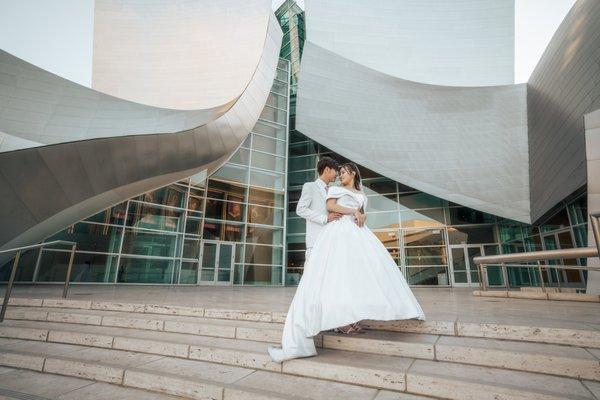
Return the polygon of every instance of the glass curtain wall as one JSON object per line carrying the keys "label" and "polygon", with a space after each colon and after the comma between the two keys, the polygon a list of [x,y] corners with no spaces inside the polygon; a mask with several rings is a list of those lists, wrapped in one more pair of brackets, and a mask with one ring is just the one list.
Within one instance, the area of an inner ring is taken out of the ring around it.
{"label": "glass curtain wall", "polygon": [[[85,283],[249,285],[282,285],[283,281],[286,200],[288,115],[289,99],[289,61],[280,58],[277,73],[266,104],[253,130],[232,157],[209,178],[203,173],[138,196],[101,212],[46,239],[50,241],[59,239],[77,242],[77,250],[73,265],[71,281]],[[39,282],[64,282],[69,258],[69,251],[58,248],[31,251],[22,256],[17,280]],[[11,264],[7,263],[0,271],[0,279],[7,280]]]}

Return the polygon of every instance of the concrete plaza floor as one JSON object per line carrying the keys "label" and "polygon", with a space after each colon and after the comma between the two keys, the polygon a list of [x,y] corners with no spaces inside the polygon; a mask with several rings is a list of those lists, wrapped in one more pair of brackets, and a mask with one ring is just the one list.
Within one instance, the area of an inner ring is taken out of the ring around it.
{"label": "concrete plaza floor", "polygon": [[[428,320],[501,323],[514,325],[541,326],[576,329],[589,329],[600,330],[600,303],[502,298],[485,298],[471,295],[475,288],[412,288],[413,292],[421,305]],[[71,285],[68,298],[73,300],[112,301],[134,303],[159,304],[242,310],[269,311],[287,311],[296,290],[296,286],[282,287],[226,286],[189,286],[119,285]],[[63,285],[45,285],[14,285],[11,297],[52,298],[61,298]],[[0,289],[0,295],[4,295],[4,285]]]}

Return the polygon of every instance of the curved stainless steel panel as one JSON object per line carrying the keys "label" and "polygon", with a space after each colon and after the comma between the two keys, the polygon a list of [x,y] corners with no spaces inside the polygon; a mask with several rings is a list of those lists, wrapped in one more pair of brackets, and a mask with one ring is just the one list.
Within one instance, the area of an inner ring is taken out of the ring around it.
{"label": "curved stainless steel panel", "polygon": [[520,221],[529,222],[529,195],[526,96],[526,84],[485,87],[453,87],[429,85],[403,80],[373,70],[306,41],[303,55],[297,105],[297,130],[344,156],[385,176],[433,195],[479,210]]}
{"label": "curved stainless steel panel", "polygon": [[[3,226],[0,236],[0,249],[38,241],[69,225],[128,198],[207,169],[209,174],[219,167],[240,145],[257,120],[265,103],[275,75],[282,33],[270,9],[260,56],[251,79],[231,104],[199,111],[165,110],[121,100],[78,85],[34,68],[20,68],[43,78],[42,91],[19,87],[20,79],[14,75],[0,75],[8,82],[17,81],[17,85],[0,87],[0,93],[19,94],[25,97],[25,103],[32,107],[41,92],[46,103],[39,106],[43,115],[48,117],[47,124],[59,121],[63,127],[73,126],[62,138],[47,139],[38,135],[35,143],[51,142],[55,144],[0,153],[0,220]],[[23,125],[11,125],[3,110],[0,120],[0,130],[22,141],[31,139],[25,137],[29,129],[36,129],[35,121],[28,121],[24,112],[19,120]],[[104,135],[81,133],[90,121],[104,122]],[[88,119],[67,119],[64,111],[79,107],[81,113],[88,112]],[[70,98],[72,108],[51,104],[58,99]],[[4,52],[1,58],[14,66],[15,62]],[[148,118],[143,128],[134,124]],[[41,131],[47,126],[36,126]]]}
{"label": "curved stainless steel panel", "polygon": [[438,85],[469,86],[514,84],[515,0],[380,0],[376,1],[352,0],[305,0],[307,28],[307,39],[312,43],[350,60],[398,78]]}
{"label": "curved stainless steel panel", "polygon": [[586,183],[584,114],[600,108],[600,2],[596,0],[578,0],[557,30],[528,82],[528,96],[530,171],[532,221],[536,221],[566,197]]}

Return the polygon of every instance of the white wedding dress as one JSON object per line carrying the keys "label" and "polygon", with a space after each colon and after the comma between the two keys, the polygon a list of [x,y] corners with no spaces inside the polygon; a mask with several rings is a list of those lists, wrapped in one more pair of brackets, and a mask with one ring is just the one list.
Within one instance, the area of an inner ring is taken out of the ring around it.
{"label": "white wedding dress", "polygon": [[[288,311],[282,337],[282,348],[269,346],[268,351],[273,361],[278,362],[294,358],[312,356],[317,354],[312,336],[322,331],[347,325],[364,319],[381,320],[396,320],[416,318],[425,321],[425,315],[399,268],[383,244],[367,226],[358,227],[352,215],[345,215],[339,219],[326,224],[319,234],[309,258],[305,263],[304,271]],[[364,194],[351,191],[345,188],[333,186],[329,188],[326,198],[337,198],[340,205],[359,209],[362,204],[366,207],[367,198]]]}

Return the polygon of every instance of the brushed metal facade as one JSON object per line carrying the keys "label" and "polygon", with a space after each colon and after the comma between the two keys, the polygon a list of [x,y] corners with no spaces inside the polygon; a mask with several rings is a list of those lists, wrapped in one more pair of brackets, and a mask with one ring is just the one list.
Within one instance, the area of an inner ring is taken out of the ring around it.
{"label": "brushed metal facade", "polygon": [[515,36],[515,0],[379,0],[375,2],[360,0],[305,0],[307,37],[310,42],[360,64],[399,78],[430,84],[460,86],[480,86],[514,84]]}
{"label": "brushed metal facade", "polygon": [[[247,136],[261,113],[275,76],[282,33],[269,5],[263,9],[266,20],[258,13],[253,15],[266,23],[261,39],[262,44],[249,79],[228,103],[200,110],[182,110],[159,108],[120,99],[76,84],[30,65],[4,52],[0,53],[0,129],[3,133],[2,144],[7,143],[6,151],[0,153],[0,218],[3,228],[0,232],[0,249],[38,242],[65,227],[128,198],[205,170],[210,173],[227,160]],[[232,78],[224,68],[222,74],[213,78],[224,82]],[[231,4],[230,13],[239,11]],[[238,1],[240,11],[246,2]],[[211,62],[208,54],[204,62]],[[264,1],[256,1],[258,7]]]}
{"label": "brushed metal facade", "polygon": [[528,111],[530,167],[531,209],[532,220],[536,221],[561,200],[586,183],[584,114],[600,108],[600,2],[596,0],[579,0],[575,4],[554,35],[528,82]]}
{"label": "brushed metal facade", "polygon": [[[600,109],[585,115],[585,133],[587,181],[587,198],[588,214],[594,214],[600,213]],[[586,291],[587,294],[600,294],[600,271],[588,271],[588,275]],[[595,239],[591,227],[589,223],[587,235],[588,239],[588,246],[592,247],[596,245]],[[596,267],[600,267],[600,260],[595,257],[587,260],[589,266]]]}
{"label": "brushed metal facade", "polygon": [[523,222],[529,222],[529,193],[526,94],[526,84],[485,87],[455,87],[428,85],[404,80],[375,71],[307,41],[305,45],[300,75],[297,108],[297,129],[307,136],[352,160],[387,177],[425,192],[475,209]]}
{"label": "brushed metal facade", "polygon": [[164,1],[142,0],[95,0],[92,76],[92,88],[108,94],[139,103],[174,109],[197,110],[228,103],[242,92],[252,76],[261,56],[272,7],[270,0],[193,0],[172,0]]}

